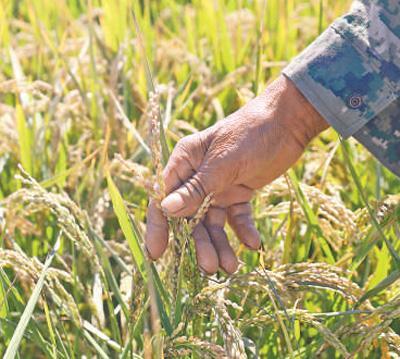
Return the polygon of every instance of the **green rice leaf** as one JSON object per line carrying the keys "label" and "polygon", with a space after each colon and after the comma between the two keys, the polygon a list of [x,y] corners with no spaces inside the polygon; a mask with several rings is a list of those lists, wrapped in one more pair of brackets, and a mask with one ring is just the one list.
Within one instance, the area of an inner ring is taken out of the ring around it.
{"label": "green rice leaf", "polygon": [[400,257],[390,241],[386,237],[371,208],[364,192],[359,178],[350,158],[349,153],[349,147],[347,142],[342,140],[341,142],[345,159],[350,172],[359,194],[370,216],[373,225],[387,246],[396,266],[399,268],[400,266]]}
{"label": "green rice leaf", "polygon": [[110,357],[103,349],[97,341],[90,335],[88,331],[84,330],[83,333],[84,336],[87,340],[95,349],[98,355],[103,359],[109,359]]}
{"label": "green rice leaf", "polygon": [[137,227],[133,227],[133,223],[130,219],[121,195],[111,177],[108,173],[107,178],[108,188],[115,212],[122,230],[130,248],[134,260],[138,269],[146,283],[150,280],[154,281],[155,285],[156,301],[162,323],[164,328],[168,333],[172,333],[172,326],[168,317],[167,311],[165,309],[160,294],[163,293],[163,297],[166,298],[166,292],[160,280],[157,272],[154,266],[147,263],[139,240],[140,236]]}
{"label": "green rice leaf", "polygon": [[16,105],[16,117],[18,136],[19,141],[20,157],[21,163],[25,170],[30,174],[32,174],[32,159],[31,146],[30,131],[21,105],[18,102]]}
{"label": "green rice leaf", "polygon": [[8,312],[7,295],[7,294],[3,285],[3,282],[2,277],[0,272],[0,318],[2,319],[6,318]]}
{"label": "green rice leaf", "polygon": [[324,236],[322,229],[320,227],[317,216],[309,204],[308,201],[301,188],[298,180],[294,171],[289,171],[288,175],[294,188],[298,201],[302,208],[307,221],[310,227],[318,237],[319,243],[329,263],[331,264],[335,263],[335,259],[330,248],[328,243]]}
{"label": "green rice leaf", "polygon": [[148,275],[146,271],[145,264],[146,260],[142,249],[140,244],[138,238],[132,228],[126,208],[121,195],[118,190],[110,175],[111,174],[107,174],[107,181],[109,193],[112,201],[113,207],[119,223],[130,248],[132,255],[137,267],[145,281],[149,280],[148,279]]}
{"label": "green rice leaf", "polygon": [[365,293],[357,302],[355,305],[356,308],[362,303],[366,300],[376,295],[387,288],[395,282],[400,279],[400,270],[396,269],[398,270],[393,271],[392,273],[379,283],[373,288]]}
{"label": "green rice leaf", "polygon": [[13,359],[17,355],[17,351],[26,329],[33,314],[35,307],[45,283],[46,275],[54,257],[59,247],[62,232],[61,231],[54,246],[54,247],[47,257],[38,281],[27,304],[25,309],[15,330],[14,334],[6,351],[4,355],[4,359]]}
{"label": "green rice leaf", "polygon": [[[146,49],[143,40],[142,32],[134,9],[132,9],[132,15],[134,22],[136,31],[141,49],[142,51],[143,59],[146,75],[148,91],[156,92],[156,91],[148,57],[146,53]],[[161,112],[159,113],[160,129],[160,138],[162,153],[162,157],[164,165],[167,163],[170,154],[168,146],[166,139],[164,126],[163,119]]]}
{"label": "green rice leaf", "polygon": [[375,248],[375,253],[377,262],[375,270],[372,277],[369,281],[369,283],[368,287],[371,288],[375,287],[379,283],[387,277],[390,271],[390,263],[391,262],[386,259],[390,257],[390,254],[386,245],[382,246],[380,250],[376,245]]}
{"label": "green rice leaf", "polygon": [[44,309],[46,320],[47,326],[50,334],[50,338],[52,346],[52,352],[54,357],[56,357],[57,349],[57,345],[56,341],[55,330],[53,329],[53,325],[51,317],[51,314],[48,305],[46,301],[44,301]]}

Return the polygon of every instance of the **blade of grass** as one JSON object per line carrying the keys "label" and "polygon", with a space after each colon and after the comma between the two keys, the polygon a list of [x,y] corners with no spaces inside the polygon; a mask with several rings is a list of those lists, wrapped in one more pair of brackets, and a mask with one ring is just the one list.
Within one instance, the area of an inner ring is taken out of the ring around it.
{"label": "blade of grass", "polygon": [[[73,340],[73,338],[70,339],[64,324],[63,321],[59,320],[58,323],[61,332],[63,336],[62,338],[60,334],[57,330],[56,333],[59,342],[61,343],[61,347],[63,348],[63,352],[66,353],[66,358],[68,358],[75,359],[76,355],[77,355],[73,349],[72,345],[71,344],[71,340]],[[54,312],[59,315],[56,317],[61,317],[60,313],[58,308],[54,308]]]}
{"label": "blade of grass", "polygon": [[[380,241],[380,236],[375,227],[372,227],[371,229],[364,239],[360,244],[359,248],[357,248],[356,253],[352,262],[349,269],[353,271],[357,269],[361,264],[369,253],[372,248]],[[391,224],[400,219],[400,205],[397,210],[396,210],[388,217],[384,219],[381,223],[381,227],[384,228]]]}
{"label": "blade of grass", "polygon": [[284,307],[282,302],[278,295],[276,290],[266,271],[262,266],[263,271],[267,278],[267,286],[265,287],[269,298],[271,302],[275,312],[276,318],[280,327],[281,328],[285,343],[287,347],[290,357],[294,359],[293,349],[288,331],[281,316],[280,317],[278,306],[275,300],[276,298],[283,307],[283,311],[287,320],[292,324],[292,320],[289,317],[285,308]]}
{"label": "blade of grass", "polygon": [[365,194],[362,188],[361,183],[356,171],[350,158],[348,144],[345,140],[341,140],[342,147],[346,163],[350,171],[353,180],[357,188],[357,190],[361,198],[363,203],[367,209],[373,225],[375,227],[381,238],[385,243],[388,248],[391,255],[397,268],[400,268],[400,257],[393,246],[391,242],[387,239],[372,210],[369,204]]}
{"label": "blade of grass", "polygon": [[98,154],[101,149],[101,147],[99,147],[89,155],[81,161],[76,163],[75,165],[64,171],[58,173],[54,176],[40,182],[40,186],[44,188],[47,188],[57,184],[62,180],[66,179],[69,175],[76,173],[80,168],[88,162],[92,160]]}
{"label": "blade of grass", "polygon": [[44,301],[44,309],[48,330],[50,334],[50,338],[52,346],[53,357],[56,358],[57,356],[57,345],[55,336],[55,332],[53,328],[50,311],[48,306],[47,301]]}
{"label": "blade of grass", "polygon": [[19,143],[20,153],[20,157],[21,163],[25,170],[30,174],[32,174],[33,167],[32,164],[31,141],[30,129],[29,128],[21,105],[18,102],[16,105],[16,117],[18,137]]}
{"label": "blade of grass", "polygon": [[111,174],[107,174],[107,181],[109,193],[112,201],[113,207],[119,223],[127,241],[131,251],[134,260],[136,265],[144,280],[147,281],[148,279],[148,274],[146,270],[146,260],[142,249],[137,237],[132,229],[132,226],[130,222],[124,202],[120,193],[110,175]]}
{"label": "blade of grass", "polygon": [[8,288],[7,293],[12,292],[13,296],[14,295],[16,302],[17,300],[18,305],[23,305],[25,304],[23,299],[22,297],[15,286],[14,285],[16,278],[11,282],[3,269],[3,268],[0,267],[0,277]]}
{"label": "blade of grass", "polygon": [[[283,312],[285,317],[289,323],[294,334],[294,318],[290,318],[287,311],[283,301],[279,295],[278,292],[265,267],[264,262],[265,249],[263,244],[261,244],[261,248],[259,254],[260,261],[260,266],[262,270],[264,275],[262,278],[265,276],[266,277],[267,287],[268,288],[267,293],[270,299],[274,309],[279,324],[282,330],[287,347],[290,355],[293,357],[293,349],[289,334],[282,318],[280,317],[279,310],[277,302],[281,308]],[[296,345],[298,348],[298,343],[296,339]],[[255,272],[259,272],[257,268]],[[275,301],[276,298],[277,304]]]}
{"label": "blade of grass", "polygon": [[354,307],[356,308],[362,303],[366,300],[376,295],[400,279],[400,270],[398,269],[397,269],[390,274],[373,288],[365,293],[356,303]]}
{"label": "blade of grass", "polygon": [[[132,343],[133,339],[138,337],[139,335],[139,343],[142,339],[140,336],[140,329],[143,324],[142,322],[147,311],[150,303],[150,299],[147,299],[147,300],[142,307],[135,323],[131,323],[129,334],[129,339],[128,337],[127,342],[120,356],[120,359],[125,359],[128,355],[130,350],[132,350]],[[135,358],[136,358],[134,353],[132,353]]]}
{"label": "blade of grass", "polygon": [[83,335],[87,340],[95,349],[99,356],[104,359],[109,359],[110,357],[96,341],[89,333],[88,331],[84,330],[83,333]]}
{"label": "blade of grass", "polygon": [[[154,84],[153,78],[150,67],[148,58],[146,54],[146,51],[142,37],[142,33],[134,10],[132,7],[132,15],[134,22],[136,31],[143,57],[146,74],[147,81],[147,85],[149,90],[155,93],[156,91]],[[160,110],[159,116],[160,122],[160,141],[161,143],[163,164],[165,165],[167,162],[170,154],[165,134],[163,117]]]}
{"label": "blade of grass", "polygon": [[100,257],[105,274],[107,281],[113,292],[117,301],[121,307],[122,311],[126,317],[128,320],[130,315],[128,308],[125,303],[120,292],[117,281],[112,271],[112,267],[101,246],[99,242],[95,241],[95,247]]}
{"label": "blade of grass", "polygon": [[259,24],[259,29],[257,33],[256,54],[255,78],[254,83],[254,92],[257,96],[258,95],[260,88],[260,80],[262,73],[262,68],[261,63],[262,59],[263,51],[262,37],[264,32],[264,22],[266,10],[267,2],[268,1],[264,0],[262,4],[262,10],[260,15]]}
{"label": "blade of grass", "polygon": [[7,292],[6,293],[3,283],[2,274],[0,271],[0,319],[2,319],[6,318],[8,313],[8,309]]}
{"label": "blade of grass", "polygon": [[84,329],[98,337],[100,339],[104,341],[107,345],[113,349],[118,352],[122,352],[122,347],[116,342],[110,338],[108,336],[93,325],[87,321],[84,321],[83,325]]}
{"label": "blade of grass", "polygon": [[[170,296],[162,283],[160,278],[158,272],[153,263],[150,263],[150,269],[152,277],[152,280],[154,280],[156,286],[163,300],[169,305],[171,304],[170,301]],[[137,239],[138,238],[139,239],[139,243],[143,243],[143,239],[135,220],[132,216],[129,216],[131,225]],[[148,262],[145,263],[148,264]]]}
{"label": "blade of grass", "polygon": [[385,278],[387,277],[389,273],[391,268],[390,263],[387,259],[390,255],[388,252],[387,246],[383,246],[380,250],[376,245],[374,249],[376,260],[376,265],[375,270],[372,275],[368,282],[368,288],[371,289],[373,288]]}
{"label": "blade of grass", "polygon": [[21,317],[14,334],[6,351],[4,355],[4,359],[13,359],[17,355],[17,351],[27,326],[33,314],[35,307],[45,283],[46,275],[54,257],[58,249],[62,233],[61,231],[52,250],[49,254],[46,260],[42,271],[38,281],[27,304],[25,309]]}
{"label": "blade of grass", "polygon": [[288,176],[293,186],[298,201],[302,208],[307,221],[310,227],[314,232],[316,234],[322,249],[329,263],[331,264],[335,263],[335,259],[330,248],[328,243],[324,236],[322,229],[321,229],[316,215],[309,204],[307,199],[302,190],[296,175],[293,171],[289,171]]}
{"label": "blade of grass", "polygon": [[166,292],[160,280],[154,265],[148,265],[141,246],[139,240],[140,237],[136,226],[133,227],[132,222],[130,219],[121,195],[118,190],[109,173],[108,172],[107,177],[108,188],[115,212],[122,230],[130,248],[133,258],[144,281],[148,284],[149,280],[155,281],[155,289],[157,305],[163,326],[167,333],[172,333],[172,326],[170,322],[160,294],[160,292],[165,294]]}
{"label": "blade of grass", "polygon": [[117,109],[121,117],[121,121],[124,126],[131,132],[133,136],[138,142],[142,147],[145,152],[149,155],[151,154],[150,148],[147,145],[144,141],[140,134],[132,123],[126,115],[119,102],[116,98],[112,91],[108,91],[109,95]]}

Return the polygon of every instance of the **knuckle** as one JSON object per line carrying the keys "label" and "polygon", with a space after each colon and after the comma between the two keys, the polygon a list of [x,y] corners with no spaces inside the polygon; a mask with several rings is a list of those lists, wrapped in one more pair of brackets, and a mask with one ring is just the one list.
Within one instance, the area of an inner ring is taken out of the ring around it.
{"label": "knuckle", "polygon": [[206,184],[198,176],[194,176],[191,181],[194,187],[201,197],[205,197],[209,192],[207,191]]}
{"label": "knuckle", "polygon": [[191,196],[192,197],[196,197],[200,199],[204,198],[205,197],[207,193],[204,186],[198,178],[199,177],[195,176],[191,178],[184,184],[184,185]]}
{"label": "knuckle", "polygon": [[178,141],[173,151],[170,161],[176,164],[185,161],[191,165],[191,167],[198,167],[200,164],[204,156],[204,154],[202,150],[200,138],[198,134],[194,134],[183,138]]}
{"label": "knuckle", "polygon": [[179,152],[189,153],[194,150],[192,149],[195,147],[196,139],[197,135],[196,134],[192,134],[194,135],[191,135],[184,137],[177,142],[176,146],[176,150]]}
{"label": "knuckle", "polygon": [[226,210],[221,208],[211,207],[208,211],[208,213],[205,220],[206,224],[213,230],[214,230],[214,228],[222,229],[223,228],[226,221]]}
{"label": "knuckle", "polygon": [[251,205],[249,202],[245,202],[243,203],[239,203],[232,205],[229,209],[229,213],[231,217],[246,217],[250,216],[251,218],[252,210]]}
{"label": "knuckle", "polygon": [[172,166],[176,166],[178,162],[183,160],[182,159],[190,158],[190,153],[189,146],[186,139],[184,138],[180,140],[179,140],[175,146],[170,157],[169,162]]}

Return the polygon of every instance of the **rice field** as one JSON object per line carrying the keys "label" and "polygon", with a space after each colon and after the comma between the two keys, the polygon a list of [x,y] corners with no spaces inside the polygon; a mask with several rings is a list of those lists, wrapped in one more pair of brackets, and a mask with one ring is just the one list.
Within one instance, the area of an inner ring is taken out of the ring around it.
{"label": "rice field", "polygon": [[241,261],[238,272],[229,276],[222,271],[210,277],[198,270],[191,234],[194,219],[169,220],[172,228],[168,252],[155,263],[147,259],[144,248],[145,216],[149,197],[161,200],[161,171],[178,139],[205,128],[233,112],[262,91],[278,75],[283,67],[351,4],[349,0],[56,0],[0,0],[0,355],[9,358],[400,358],[400,181],[352,139],[343,142],[332,129],[325,132],[311,143],[301,160],[288,173],[256,193],[253,203],[254,217],[262,238],[262,250],[249,252],[229,231],[230,240]]}

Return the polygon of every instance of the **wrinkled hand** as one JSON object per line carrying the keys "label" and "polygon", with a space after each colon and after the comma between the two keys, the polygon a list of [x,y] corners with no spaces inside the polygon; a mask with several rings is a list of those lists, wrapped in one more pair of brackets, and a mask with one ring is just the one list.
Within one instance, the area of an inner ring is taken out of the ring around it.
{"label": "wrinkled hand", "polygon": [[[213,202],[203,221],[195,227],[193,233],[198,263],[202,270],[208,273],[215,273],[219,267],[228,273],[236,272],[238,261],[234,252],[228,241],[224,228],[227,221],[241,242],[250,249],[258,249],[260,245],[260,238],[252,219],[250,201],[253,191],[269,183],[290,168],[301,155],[309,141],[317,134],[327,127],[326,123],[289,80],[281,76],[267,88],[265,92],[228,117],[205,130],[184,138],[178,142],[164,171],[164,177],[167,195],[161,204],[165,213],[172,217],[189,217],[194,215],[208,194],[213,193]],[[158,259],[166,249],[168,242],[168,223],[162,212],[153,201],[150,201],[147,214],[146,248],[151,259]]]}

